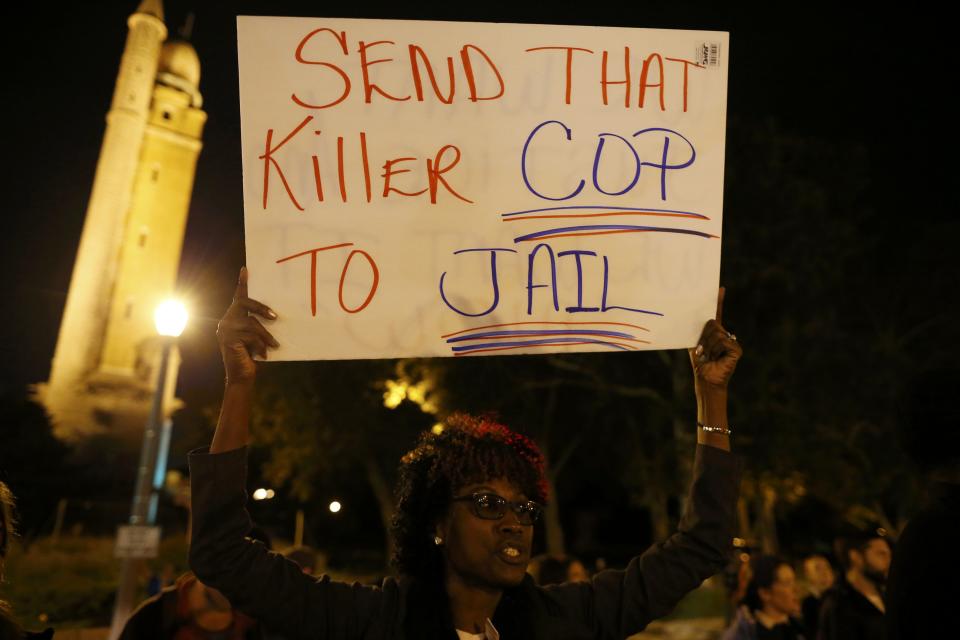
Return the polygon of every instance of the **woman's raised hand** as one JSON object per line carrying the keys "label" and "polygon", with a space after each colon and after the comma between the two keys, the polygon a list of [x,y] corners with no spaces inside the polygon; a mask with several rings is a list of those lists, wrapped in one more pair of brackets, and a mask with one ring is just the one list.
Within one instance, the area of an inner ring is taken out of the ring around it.
{"label": "woman's raised hand", "polygon": [[694,373],[695,385],[698,398],[702,398],[704,395],[725,394],[730,379],[744,351],[735,336],[722,326],[722,314],[725,288],[720,287],[718,295],[716,318],[708,321],[704,327],[696,348],[689,350],[690,358]]}
{"label": "woman's raised hand", "polygon": [[218,324],[217,335],[228,383],[250,383],[255,379],[256,366],[252,356],[259,356],[266,360],[268,349],[280,346],[256,316],[271,320],[277,319],[276,313],[265,305],[248,297],[247,290],[248,272],[244,266],[240,272],[239,279],[232,303]]}

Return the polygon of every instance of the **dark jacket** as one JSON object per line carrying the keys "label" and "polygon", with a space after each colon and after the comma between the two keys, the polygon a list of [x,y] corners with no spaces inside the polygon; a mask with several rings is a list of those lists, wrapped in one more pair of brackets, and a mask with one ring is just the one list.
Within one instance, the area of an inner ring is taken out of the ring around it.
{"label": "dark jacket", "polygon": [[[186,592],[197,580],[194,576],[187,574],[180,577],[174,585],[164,588],[157,594],[142,602],[127,620],[118,640],[173,640],[183,628],[191,626],[191,619]],[[229,629],[219,632],[205,632],[194,626],[189,634],[182,634],[189,637],[220,638],[228,639],[242,636],[246,640],[260,640],[262,636],[259,625],[245,615],[235,612],[234,621]]]}
{"label": "dark jacket", "polygon": [[899,538],[890,571],[886,596],[888,640],[910,640],[914,638],[946,638],[956,633],[956,623],[953,617],[957,605],[955,583],[960,572],[960,556],[957,552],[956,522],[960,509],[960,485],[953,483],[941,483],[933,490],[930,501],[908,524]]}
{"label": "dark jacket", "polygon": [[[381,587],[333,582],[327,575],[317,579],[304,574],[297,565],[243,537],[251,525],[245,509],[246,448],[220,454],[193,452],[190,456],[193,518],[190,564],[199,579],[223,592],[234,606],[290,638],[345,640],[403,639],[418,640],[429,634],[405,635],[404,629],[416,629],[420,619],[405,620],[413,607],[411,596],[421,590],[410,578],[386,578]],[[600,638],[624,638],[645,628],[650,621],[668,614],[680,599],[726,565],[733,535],[741,462],[733,455],[712,447],[698,445],[688,506],[675,534],[630,561],[625,571],[603,570],[588,583],[537,587],[528,575],[517,589],[506,590],[493,620],[504,640],[514,640],[509,629],[526,628],[523,639],[574,640]],[[520,625],[502,624],[499,620],[523,618]],[[457,638],[451,626],[448,637]]]}
{"label": "dark jacket", "polygon": [[810,594],[804,598],[801,604],[802,618],[804,627],[811,638],[816,638],[818,633],[820,611],[822,606],[823,598],[813,594]]}
{"label": "dark jacket", "polygon": [[884,614],[860,592],[848,584],[844,579],[839,579],[835,585],[825,593],[821,608],[817,640],[885,640]]}
{"label": "dark jacket", "polygon": [[7,615],[7,614],[0,601],[0,640],[52,640],[54,633],[53,628],[48,628],[42,632],[31,632],[21,629],[17,623]]}
{"label": "dark jacket", "polygon": [[786,640],[806,640],[811,636],[807,635],[803,626],[798,620],[791,618],[787,622],[778,624],[769,629],[757,621],[746,605],[741,605],[737,610],[736,616],[731,624],[723,633],[720,640],[763,640],[767,639]]}

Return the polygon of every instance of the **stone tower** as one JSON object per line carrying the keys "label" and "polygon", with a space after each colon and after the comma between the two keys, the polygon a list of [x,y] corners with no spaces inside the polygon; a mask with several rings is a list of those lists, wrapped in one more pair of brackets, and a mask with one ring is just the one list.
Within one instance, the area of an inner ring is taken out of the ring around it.
{"label": "stone tower", "polygon": [[[48,382],[37,386],[37,394],[52,416],[57,435],[71,440],[123,425],[142,426],[156,382],[158,348],[152,313],[159,302],[173,294],[205,116],[198,87],[200,72],[198,56],[191,45],[181,40],[168,41],[161,0],[143,0],[128,20],[129,30],[107,119],[106,127]],[[168,385],[168,407],[172,408],[172,385]],[[175,380],[176,366],[171,366],[170,375]]]}

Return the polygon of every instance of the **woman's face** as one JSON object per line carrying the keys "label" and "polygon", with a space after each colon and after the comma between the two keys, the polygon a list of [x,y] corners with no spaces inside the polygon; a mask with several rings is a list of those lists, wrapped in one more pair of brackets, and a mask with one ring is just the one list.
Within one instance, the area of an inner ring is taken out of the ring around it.
{"label": "woman's face", "polygon": [[[519,522],[517,515],[512,509],[507,508],[503,517],[497,520],[483,519],[474,514],[471,501],[452,501],[448,515],[437,525],[437,533],[442,539],[442,552],[445,560],[447,579],[461,582],[468,586],[500,589],[516,586],[523,580],[530,557],[533,534],[533,525],[524,525]],[[504,479],[497,479],[469,485],[456,492],[455,497],[468,496],[474,493],[495,493],[510,502],[525,502],[529,498],[510,482]]]}
{"label": "woman's face", "polygon": [[800,605],[797,593],[794,570],[788,565],[784,564],[777,568],[774,581],[769,588],[760,588],[759,593],[765,609],[772,613],[796,616],[800,611]]}
{"label": "woman's face", "polygon": [[819,555],[815,555],[806,559],[804,563],[804,570],[807,580],[814,591],[821,593],[831,587],[836,579],[832,568],[827,559]]}

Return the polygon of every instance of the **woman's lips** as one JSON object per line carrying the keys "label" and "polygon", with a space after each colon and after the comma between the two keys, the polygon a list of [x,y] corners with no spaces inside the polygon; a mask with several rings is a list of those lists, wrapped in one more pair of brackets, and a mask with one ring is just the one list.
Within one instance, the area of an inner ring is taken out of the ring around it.
{"label": "woman's lips", "polygon": [[520,546],[508,543],[500,547],[498,551],[498,555],[501,559],[509,564],[526,564],[526,561],[524,552]]}

